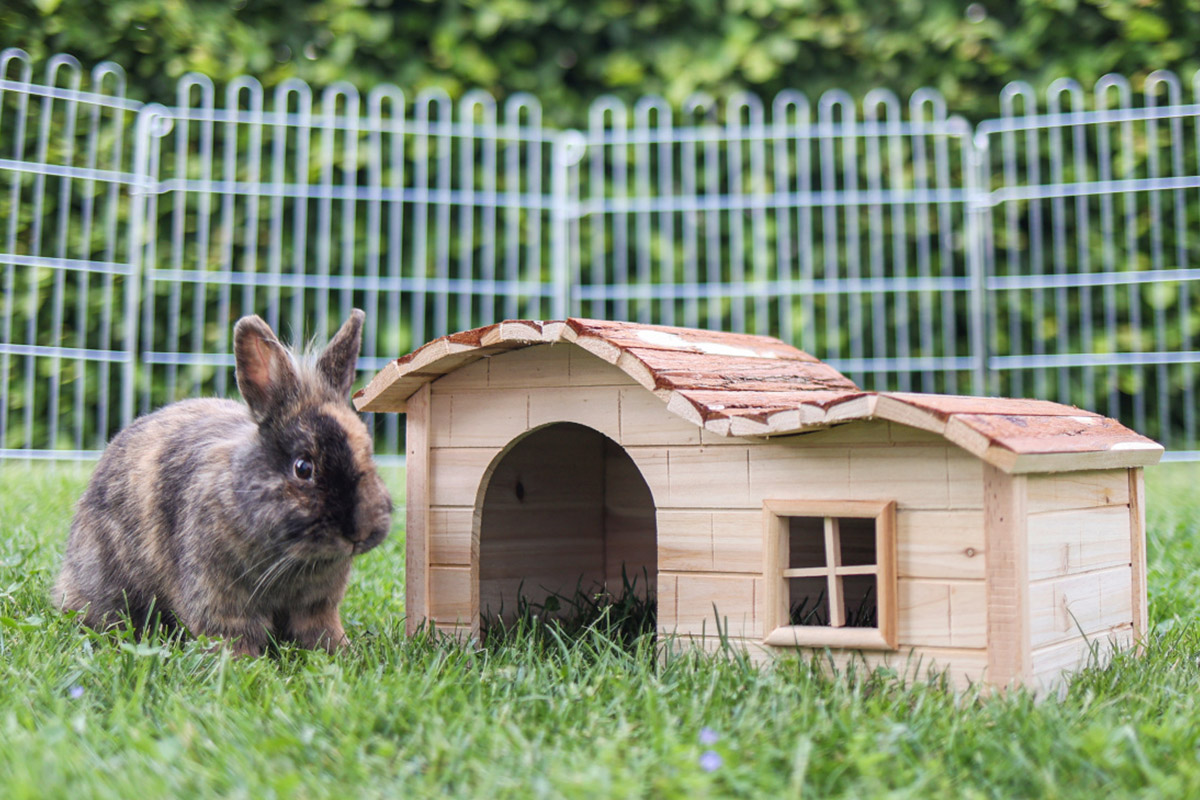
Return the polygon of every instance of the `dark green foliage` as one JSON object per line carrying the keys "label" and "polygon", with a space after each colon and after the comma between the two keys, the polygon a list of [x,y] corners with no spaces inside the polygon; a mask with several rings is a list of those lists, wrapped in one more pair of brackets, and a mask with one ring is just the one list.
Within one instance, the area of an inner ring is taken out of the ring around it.
{"label": "dark green foliage", "polygon": [[826,593],[823,589],[815,598],[806,595],[797,602],[791,603],[789,613],[789,621],[791,625],[812,626],[823,626],[828,625],[828,614],[824,602]]}
{"label": "dark green foliage", "polygon": [[[828,606],[825,602],[826,591],[822,590],[815,598],[807,595],[792,603],[789,612],[789,621],[791,625],[810,626],[827,626],[829,622]],[[874,599],[874,589],[872,585],[866,592],[859,602],[847,606],[846,613],[845,627],[876,627],[878,623],[877,604]]]}
{"label": "dark green foliage", "polygon": [[698,90],[722,97],[742,88],[769,96],[785,88],[800,88],[813,96],[835,85],[859,94],[880,85],[905,96],[920,86],[932,86],[945,93],[950,107],[976,119],[994,115],[996,91],[1007,81],[1022,78],[1040,87],[1067,75],[1087,85],[1110,70],[1134,75],[1135,90],[1149,70],[1168,67],[1189,75],[1199,64],[1200,8],[1194,0],[1174,4],[1140,0],[1028,0],[969,4],[952,0],[796,0],[668,1],[470,0],[455,3],[324,0],[308,3],[120,0],[99,4],[78,0],[17,0],[0,7],[0,42],[29,50],[37,58],[65,50],[88,64],[111,58],[129,69],[136,95],[159,101],[174,99],[174,80],[191,69],[223,82],[241,73],[253,74],[270,87],[293,75],[322,86],[344,79],[364,89],[385,80],[411,91],[439,85],[456,97],[477,86],[503,97],[524,90],[541,98],[550,121],[560,125],[583,126],[588,102],[609,91],[627,99],[652,91],[677,103]]}
{"label": "dark green foliage", "polygon": [[596,639],[632,652],[645,645],[647,637],[652,650],[656,629],[656,597],[639,589],[645,585],[645,576],[636,576],[632,579],[622,570],[623,587],[616,593],[586,589],[580,584],[571,595],[553,593],[540,602],[532,601],[524,591],[519,591],[518,607],[514,615],[506,616],[503,609],[494,615],[485,614],[481,627],[481,645],[492,650],[507,647],[531,648],[541,651],[584,639]]}

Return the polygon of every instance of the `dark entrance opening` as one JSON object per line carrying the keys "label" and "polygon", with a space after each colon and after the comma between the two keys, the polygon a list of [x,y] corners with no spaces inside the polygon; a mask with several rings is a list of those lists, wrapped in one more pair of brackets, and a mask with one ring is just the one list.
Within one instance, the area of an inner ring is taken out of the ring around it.
{"label": "dark entrance opening", "polygon": [[602,604],[621,601],[628,590],[641,600],[654,601],[657,569],[655,508],[650,490],[630,456],[615,442],[591,428],[572,423],[555,423],[530,433],[504,453],[491,472],[479,511],[479,607],[484,629],[498,622],[511,624],[521,613],[563,618],[579,613],[579,600]]}

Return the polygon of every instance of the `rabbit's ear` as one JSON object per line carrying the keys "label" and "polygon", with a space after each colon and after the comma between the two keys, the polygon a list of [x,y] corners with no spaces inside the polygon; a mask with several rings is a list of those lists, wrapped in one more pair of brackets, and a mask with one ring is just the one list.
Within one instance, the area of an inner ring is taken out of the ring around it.
{"label": "rabbit's ear", "polygon": [[298,385],[296,370],[290,355],[274,334],[266,322],[256,315],[242,317],[234,328],[234,347],[238,388],[256,420],[261,422],[274,409],[295,395]]}
{"label": "rabbit's ear", "polygon": [[365,312],[355,308],[349,317],[317,359],[317,369],[324,378],[340,397],[348,396],[355,377],[357,360],[361,345],[361,333]]}

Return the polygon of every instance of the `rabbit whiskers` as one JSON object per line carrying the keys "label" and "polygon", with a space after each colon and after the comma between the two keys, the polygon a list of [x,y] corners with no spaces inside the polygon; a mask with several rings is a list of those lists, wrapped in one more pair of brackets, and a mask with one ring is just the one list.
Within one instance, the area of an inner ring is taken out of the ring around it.
{"label": "rabbit whiskers", "polygon": [[259,567],[280,555],[286,546],[285,542],[269,550],[260,558],[252,563],[230,582],[230,588],[234,587],[244,578]]}
{"label": "rabbit whiskers", "polygon": [[251,605],[259,592],[268,589],[277,583],[279,579],[285,575],[294,564],[299,563],[300,559],[289,553],[284,553],[277,561],[264,571],[256,583],[255,587],[245,605],[243,611]]}

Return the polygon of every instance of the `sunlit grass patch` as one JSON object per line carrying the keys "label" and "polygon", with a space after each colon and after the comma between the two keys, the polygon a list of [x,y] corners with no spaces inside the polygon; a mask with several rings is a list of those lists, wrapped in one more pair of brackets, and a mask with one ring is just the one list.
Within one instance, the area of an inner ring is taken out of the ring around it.
{"label": "sunlit grass patch", "polygon": [[[529,625],[464,643],[430,633],[404,636],[402,515],[388,541],[359,561],[343,609],[352,645],[336,656],[284,646],[270,657],[238,660],[202,641],[92,633],[51,608],[47,595],[86,470],[8,464],[0,468],[0,790],[3,797],[563,797],[828,796],[1200,797],[1200,625],[1200,552],[1200,466],[1172,465],[1147,472],[1151,616],[1153,631],[1143,655],[1118,653],[1110,667],[1085,670],[1062,697],[1039,700],[1025,692],[954,691],[945,680],[915,681],[897,671],[852,669],[836,676],[820,664],[789,656],[763,667],[736,650],[706,654],[658,642],[645,628],[652,604],[612,606],[586,594],[578,618],[567,627]],[[387,477],[394,490],[402,489],[402,472]],[[545,610],[530,606],[528,615],[544,623]]]}

